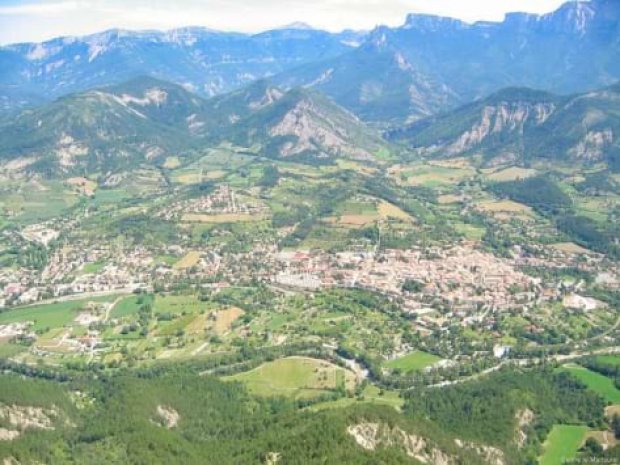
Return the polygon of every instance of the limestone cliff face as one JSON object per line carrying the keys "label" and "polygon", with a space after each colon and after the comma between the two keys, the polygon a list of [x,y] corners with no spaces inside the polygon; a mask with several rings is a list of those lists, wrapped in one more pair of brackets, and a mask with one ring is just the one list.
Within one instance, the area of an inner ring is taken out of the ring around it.
{"label": "limestone cliff face", "polygon": [[384,423],[370,422],[360,422],[351,426],[346,430],[359,446],[369,451],[373,451],[380,447],[393,447],[402,449],[410,457],[421,463],[429,465],[454,465],[461,463],[456,451],[464,451],[490,465],[505,465],[506,461],[503,451],[492,447],[456,439],[453,444],[457,448],[449,452],[446,448],[440,446],[430,439],[417,434],[410,433],[397,426],[390,426]]}
{"label": "limestone cliff face", "polygon": [[336,122],[332,120],[329,113],[311,100],[307,99],[299,102],[283,117],[281,121],[271,128],[269,132],[272,137],[279,136],[284,137],[292,135],[295,141],[284,144],[280,149],[280,155],[285,157],[299,154],[313,150],[323,157],[334,155],[344,155],[359,159],[371,159],[372,155],[367,151],[356,146],[344,127],[339,126]]}
{"label": "limestone cliff face", "polygon": [[551,103],[503,102],[494,106],[485,106],[482,110],[479,120],[468,130],[463,133],[453,142],[446,147],[447,153],[453,155],[467,151],[484,142],[489,136],[498,135],[502,133],[514,133],[523,134],[525,125],[529,123],[538,126],[545,122],[555,111],[555,105]]}
{"label": "limestone cliff face", "polygon": [[499,160],[503,162],[520,162],[542,158],[568,161],[576,163],[607,163],[609,167],[617,166],[620,149],[620,83],[600,90],[572,96],[557,96],[544,92],[521,88],[506,89],[481,100],[440,116],[420,121],[388,134],[389,138],[406,142],[420,153],[434,157],[454,157],[466,155],[482,155],[486,164],[492,165]]}

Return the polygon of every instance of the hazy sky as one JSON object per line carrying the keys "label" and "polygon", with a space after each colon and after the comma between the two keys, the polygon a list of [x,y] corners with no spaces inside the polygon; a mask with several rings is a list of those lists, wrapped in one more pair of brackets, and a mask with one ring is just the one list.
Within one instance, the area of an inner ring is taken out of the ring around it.
{"label": "hazy sky", "polygon": [[131,29],[168,29],[181,26],[196,25],[223,30],[254,32],[276,27],[296,21],[306,22],[315,27],[333,30],[340,30],[346,28],[369,29],[378,24],[401,25],[407,12],[429,13],[460,18],[468,21],[483,20],[501,20],[507,11],[523,11],[541,13],[552,11],[565,0],[149,0],[0,0],[0,43],[38,41],[58,36],[87,34],[115,27]]}

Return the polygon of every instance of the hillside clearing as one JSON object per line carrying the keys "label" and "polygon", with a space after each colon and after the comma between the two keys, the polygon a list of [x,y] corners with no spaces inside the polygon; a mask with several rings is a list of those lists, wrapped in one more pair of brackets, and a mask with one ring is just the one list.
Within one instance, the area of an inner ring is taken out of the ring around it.
{"label": "hillside clearing", "polygon": [[416,351],[402,357],[385,362],[385,367],[392,369],[398,369],[405,373],[422,370],[440,361],[441,358],[429,353],[421,351]]}
{"label": "hillside clearing", "polygon": [[323,360],[301,357],[290,357],[266,363],[250,371],[224,378],[226,380],[243,382],[253,394],[264,396],[284,396],[299,399],[313,398],[340,388],[353,389],[355,382],[355,375],[350,371]]}
{"label": "hillside clearing", "polygon": [[537,170],[518,167],[512,167],[504,169],[486,174],[491,181],[499,182],[514,181],[519,179],[523,179],[534,176],[539,172],[535,171]]}
{"label": "hillside clearing", "polygon": [[600,395],[609,402],[613,404],[620,404],[620,390],[617,389],[612,379],[601,374],[592,371],[577,365],[570,364],[561,368],[561,370],[571,374],[588,386],[588,388]]}
{"label": "hillside clearing", "polygon": [[554,425],[544,444],[544,452],[540,460],[540,465],[561,465],[575,458],[578,450],[584,439],[588,428],[584,426],[562,425]]}

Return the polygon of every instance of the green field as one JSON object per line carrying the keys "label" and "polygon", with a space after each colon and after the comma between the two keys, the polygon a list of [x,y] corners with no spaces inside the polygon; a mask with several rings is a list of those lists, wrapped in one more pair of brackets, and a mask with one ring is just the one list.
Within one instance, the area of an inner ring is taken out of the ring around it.
{"label": "green field", "polygon": [[87,274],[95,274],[102,270],[106,265],[106,263],[102,262],[96,262],[92,263],[88,263],[84,265],[83,272]]}
{"label": "green field", "polygon": [[325,361],[316,359],[297,357],[291,357],[264,364],[253,370],[225,378],[230,381],[239,381],[245,384],[252,393],[261,396],[283,396],[293,398],[312,398],[343,387],[350,388],[354,385],[354,377],[351,372]]}
{"label": "green field", "polygon": [[153,300],[153,296],[147,295],[149,296],[130,296],[125,298],[116,304],[110,313],[110,318],[121,318],[133,315],[138,313],[140,306],[147,303],[152,304]]}
{"label": "green field", "polygon": [[392,369],[398,369],[405,373],[422,370],[427,367],[432,365],[441,360],[442,359],[432,354],[420,351],[416,351],[397,359],[391,360],[385,363],[385,367]]}
{"label": "green field", "polygon": [[154,309],[155,313],[171,313],[175,314],[186,313],[196,313],[205,308],[205,305],[199,301],[197,297],[193,295],[169,295],[165,296],[157,296],[155,300]]}
{"label": "green field", "polygon": [[360,403],[367,404],[383,405],[392,407],[399,411],[400,411],[404,404],[404,400],[400,397],[398,393],[394,391],[383,391],[374,385],[370,384],[363,390],[361,397],[344,397],[334,401],[320,402],[310,407],[310,410],[317,411],[331,409],[348,407],[352,405]]}
{"label": "green field", "polygon": [[28,349],[27,347],[19,345],[8,343],[0,343],[0,358],[10,358]]}
{"label": "green field", "polygon": [[175,335],[178,331],[183,330],[195,319],[195,315],[191,314],[189,315],[183,316],[172,321],[167,324],[162,324],[162,328],[158,330],[158,334],[162,336],[170,336]]}
{"label": "green field", "polygon": [[406,184],[413,185],[424,186],[429,188],[438,187],[446,185],[455,184],[463,180],[471,177],[475,175],[475,171],[469,167],[458,167],[455,163],[455,167],[421,164],[403,167],[397,174]]}
{"label": "green field", "polygon": [[607,365],[616,366],[620,365],[620,356],[616,355],[602,355],[596,357],[596,362],[599,363]]}
{"label": "green field", "polygon": [[562,368],[562,370],[570,373],[584,383],[593,391],[600,395],[609,402],[615,404],[620,404],[620,391],[616,388],[612,379],[600,374],[576,365],[569,365]]}
{"label": "green field", "polygon": [[6,188],[5,192],[0,192],[0,207],[5,208],[14,212],[16,220],[23,223],[34,223],[38,222],[59,216],[75,205],[78,200],[78,195],[70,190],[66,189],[62,182],[51,181],[49,182],[32,182],[25,184],[21,183],[10,184],[2,187]]}
{"label": "green field", "polygon": [[569,460],[574,459],[588,429],[587,427],[583,426],[559,425],[555,425],[548,436],[544,446],[544,453],[540,460],[540,465],[560,465],[565,463]]}
{"label": "green field", "polygon": [[38,330],[46,328],[56,328],[64,326],[73,321],[79,311],[89,302],[104,302],[114,300],[113,296],[54,303],[20,308],[0,313],[0,324],[4,324],[18,322],[34,322],[34,329]]}
{"label": "green field", "polygon": [[482,227],[478,227],[473,225],[461,223],[457,223],[452,225],[457,232],[463,235],[466,239],[471,240],[480,240],[485,236],[486,230]]}

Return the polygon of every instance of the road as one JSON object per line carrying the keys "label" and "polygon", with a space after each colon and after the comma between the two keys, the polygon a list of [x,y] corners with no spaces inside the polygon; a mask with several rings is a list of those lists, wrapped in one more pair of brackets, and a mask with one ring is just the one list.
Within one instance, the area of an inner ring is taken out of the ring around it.
{"label": "road", "polygon": [[[452,381],[447,381],[427,386],[431,388],[439,388],[464,383],[478,379],[484,376],[499,370],[503,367],[508,365],[527,366],[539,364],[544,359],[540,358],[532,359],[508,359],[503,361],[497,365],[475,374],[467,377]],[[584,351],[574,352],[570,354],[563,355],[559,354],[546,357],[545,360],[549,361],[562,363],[586,356],[610,354],[616,354],[620,353],[620,346],[605,348],[590,351]]]}
{"label": "road", "polygon": [[[135,287],[129,287],[127,288],[121,288],[104,291],[97,291],[67,295],[39,301],[26,305],[14,308],[15,310],[23,308],[34,307],[53,303],[80,300],[84,300],[92,298],[103,297],[121,294],[125,295],[134,293]],[[146,288],[147,293],[151,291]]]}

